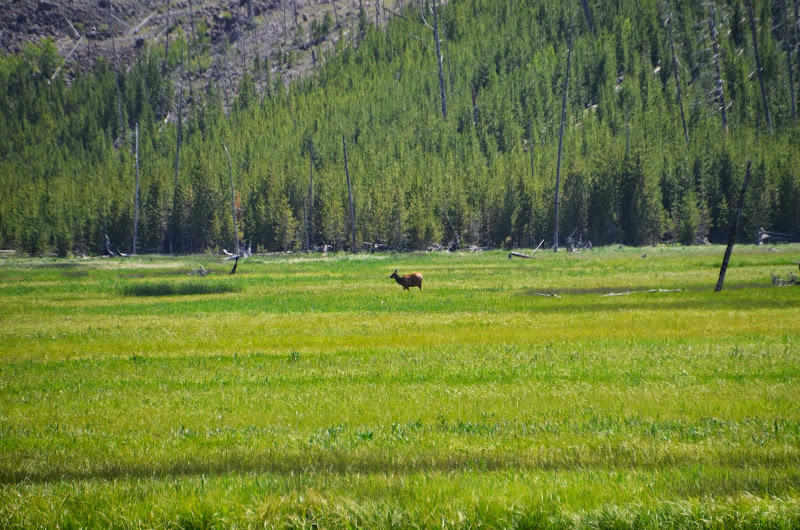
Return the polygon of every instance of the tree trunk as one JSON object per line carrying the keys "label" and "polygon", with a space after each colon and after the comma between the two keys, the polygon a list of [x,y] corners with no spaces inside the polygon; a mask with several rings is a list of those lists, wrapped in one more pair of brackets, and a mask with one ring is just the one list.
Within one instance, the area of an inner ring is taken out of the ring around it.
{"label": "tree trunk", "polygon": [[714,94],[715,98],[719,100],[720,105],[721,117],[724,134],[728,135],[728,125],[726,104],[724,95],[723,82],[721,75],[720,58],[720,51],[718,43],[718,35],[716,25],[716,6],[712,0],[709,4],[709,31],[712,42],[712,48],[714,53],[713,57],[715,69],[715,87]]}
{"label": "tree trunk", "polygon": [[559,137],[555,191],[554,214],[554,252],[558,252],[559,215],[559,200],[560,174],[564,132],[566,116],[566,111],[569,81],[571,56],[573,35],[572,34],[572,28],[570,28],[568,38],[568,47],[567,62],[564,86],[563,91],[561,120]]}
{"label": "tree trunk", "polygon": [[135,186],[134,209],[134,223],[133,246],[132,252],[134,256],[137,254],[138,217],[139,207],[139,145],[138,122],[135,122]]}
{"label": "tree trunk", "polygon": [[293,127],[296,131],[297,125],[295,117],[291,103],[290,96],[291,85],[290,83],[289,89],[286,90],[286,98],[287,108],[288,108],[293,125]]}
{"label": "tree trunk", "polygon": [[534,147],[533,135],[532,124],[532,120],[529,115],[529,144],[531,172],[531,179],[535,178],[534,177],[535,170]]}
{"label": "tree trunk", "polygon": [[335,16],[335,23],[337,28],[341,27],[340,26],[338,15],[336,0],[332,0],[334,14]]}
{"label": "tree trunk", "polygon": [[175,160],[175,170],[173,194],[172,217],[170,224],[170,255],[174,252],[176,232],[175,231],[176,211],[175,213],[177,194],[180,157],[180,150],[182,135],[182,114],[183,92],[183,63],[181,63],[181,71],[179,89],[177,127],[176,151]]}
{"label": "tree trunk", "polygon": [[757,32],[754,12],[752,4],[752,0],[747,0],[747,6],[750,23],[756,67],[759,81],[766,121],[769,134],[773,135],[773,130],[763,75],[757,41]]}
{"label": "tree trunk", "polygon": [[718,281],[714,291],[718,292],[722,290],[729,261],[736,238],[737,234],[738,224],[743,209],[745,196],[751,173],[751,160],[748,160],[747,168],[740,195],[736,215],[732,222],[730,229],[729,239],[724,256]]}
{"label": "tree trunk", "polygon": [[347,155],[345,135],[342,135],[343,143],[344,165],[347,180],[349,201],[351,222],[352,240],[352,252],[357,252],[356,241],[356,235],[354,211],[354,204],[348,165],[347,160]]}
{"label": "tree trunk", "polygon": [[800,0],[795,0],[794,4],[795,24],[795,51],[797,56],[798,70],[800,70]]}
{"label": "tree trunk", "polygon": [[310,146],[310,152],[309,156],[310,160],[310,175],[308,197],[308,222],[309,242],[310,245],[313,240],[313,171],[313,141],[311,141]]}
{"label": "tree trunk", "polygon": [[478,124],[478,109],[476,101],[476,90],[475,85],[471,83],[471,90],[473,110],[473,123],[476,128]]}
{"label": "tree trunk", "polygon": [[307,199],[303,197],[303,205],[302,203],[303,210],[303,214],[305,233],[305,242],[306,250],[309,251],[310,249],[310,243],[308,223],[308,218],[306,205]]}
{"label": "tree trunk", "polygon": [[445,53],[447,57],[448,76],[448,80],[450,88],[451,95],[453,94],[454,90],[453,76],[452,75],[451,60],[449,52],[449,40],[445,40]]}
{"label": "tree trunk", "polygon": [[447,111],[444,79],[440,41],[439,35],[438,22],[437,5],[436,0],[433,0],[434,26],[434,35],[436,47],[436,52],[438,65],[439,79],[442,112],[444,118],[447,118]]}
{"label": "tree trunk", "polygon": [[593,25],[591,13],[589,5],[587,0],[582,0],[582,4],[587,24],[589,31],[593,33]]}
{"label": "tree trunk", "polygon": [[232,172],[232,168],[231,157],[227,146],[224,140],[222,142],[228,160],[231,195],[231,201],[233,225],[234,229],[235,247],[236,256],[240,256],[240,247],[238,237],[238,230],[236,218],[234,184]]}
{"label": "tree trunk", "polygon": [[794,77],[793,66],[791,58],[792,44],[792,36],[796,36],[796,32],[792,31],[793,25],[787,22],[789,17],[789,12],[786,0],[781,0],[782,22],[784,29],[784,40],[786,48],[786,61],[790,87],[790,95],[793,121],[797,121],[797,113],[795,92],[794,83]]}
{"label": "tree trunk", "polygon": [[169,46],[169,33],[171,21],[170,4],[169,0],[166,0],[167,16],[167,27],[165,33],[165,43],[164,62],[161,68],[166,72],[168,64]]}
{"label": "tree trunk", "polygon": [[[194,53],[195,58],[197,62],[198,70],[200,67],[199,60],[199,56],[196,47],[197,43],[197,39],[195,30],[193,9],[193,5],[192,0],[189,0],[189,18],[192,37],[192,44],[191,49]],[[191,53],[190,56],[190,62],[189,71],[191,76]]]}
{"label": "tree trunk", "polygon": [[688,129],[685,117],[678,67],[679,65],[675,51],[673,35],[672,18],[672,12],[670,12],[667,19],[667,23],[671,55],[672,57],[673,71],[676,84],[676,89],[685,140],[687,148],[689,148],[689,142]]}

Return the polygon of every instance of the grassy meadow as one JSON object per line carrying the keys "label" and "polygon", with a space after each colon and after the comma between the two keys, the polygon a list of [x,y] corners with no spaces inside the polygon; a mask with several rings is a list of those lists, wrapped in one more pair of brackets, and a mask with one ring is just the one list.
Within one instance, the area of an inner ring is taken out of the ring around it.
{"label": "grassy meadow", "polygon": [[[235,276],[226,274],[233,264],[211,255],[81,260],[3,258],[0,267],[0,528],[61,527],[228,528],[232,527],[365,528],[408,527],[566,528],[729,527],[798,528],[800,519],[800,287],[773,287],[770,275],[797,272],[800,244],[768,247],[736,246],[723,292],[713,293],[724,247],[601,248],[574,254],[539,251],[534,260],[507,259],[507,252],[464,253],[253,256],[240,262]],[[405,291],[387,277],[396,269],[424,274],[423,290]],[[188,274],[201,265],[215,273],[203,278]]]}

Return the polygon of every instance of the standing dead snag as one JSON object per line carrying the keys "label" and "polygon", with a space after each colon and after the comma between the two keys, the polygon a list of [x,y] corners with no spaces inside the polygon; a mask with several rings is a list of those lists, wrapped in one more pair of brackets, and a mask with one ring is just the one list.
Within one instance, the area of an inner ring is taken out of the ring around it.
{"label": "standing dead snag", "polygon": [[356,236],[353,198],[349,170],[347,160],[347,155],[345,135],[342,135],[343,143],[344,165],[347,182],[350,211],[352,235],[352,252],[357,252],[356,241]]}
{"label": "standing dead snag", "polygon": [[133,255],[137,254],[138,217],[139,205],[139,145],[138,120],[135,124],[135,185],[134,208],[134,222],[133,247],[132,251]]}
{"label": "standing dead snag", "polygon": [[769,107],[765,86],[758,47],[758,38],[755,19],[755,16],[752,4],[752,0],[748,0],[747,5],[748,12],[751,31],[753,42],[753,47],[756,66],[759,82],[766,122],[769,134],[773,135],[773,130]]}
{"label": "standing dead snag", "polygon": [[398,276],[398,269],[396,269],[393,274],[388,278],[393,279],[400,285],[403,286],[404,290],[409,290],[410,287],[418,287],[421,291],[422,287],[423,275],[419,273],[413,273],[408,275],[402,276]]}
{"label": "standing dead snag", "polygon": [[434,26],[430,26],[424,16],[421,15],[423,22],[429,29],[433,31],[436,49],[439,79],[439,84],[441,103],[442,114],[445,119],[447,118],[447,111],[445,91],[444,73],[443,72],[441,46],[438,18],[437,5],[436,0],[434,0],[432,6],[434,17]]}
{"label": "standing dead snag", "polygon": [[240,249],[238,237],[238,229],[236,219],[235,197],[231,158],[225,141],[223,140],[222,142],[228,161],[231,192],[231,202],[233,223],[234,229],[235,243],[236,255],[240,255]]}
{"label": "standing dead snag", "polygon": [[737,212],[734,218],[730,228],[729,240],[723,260],[718,281],[715,290],[717,292],[722,290],[728,264],[732,250],[737,234],[738,223],[742,213],[745,195],[748,185],[751,173],[751,160],[748,160],[747,168],[742,187],[739,199]]}
{"label": "standing dead snag", "polygon": [[714,99],[718,100],[724,134],[728,134],[727,108],[724,95],[723,82],[721,74],[720,57],[721,54],[718,42],[718,34],[716,16],[716,5],[712,0],[709,4],[709,16],[708,20],[709,30],[713,53],[714,73],[714,77],[715,87],[712,93]]}
{"label": "standing dead snag", "polygon": [[673,34],[673,28],[672,24],[673,16],[671,10],[666,17],[666,26],[668,30],[670,48],[672,60],[672,66],[674,77],[676,84],[676,90],[680,111],[686,145],[689,149],[689,140],[687,124],[686,122],[681,90],[679,72],[679,65],[675,49]]}
{"label": "standing dead snag", "polygon": [[570,66],[571,55],[573,42],[572,27],[569,27],[568,42],[567,59],[565,79],[563,92],[561,120],[559,135],[558,150],[556,170],[555,196],[554,203],[554,252],[558,252],[558,235],[559,229],[558,225],[559,211],[559,198],[560,176],[564,129],[566,118],[566,109],[569,84]]}

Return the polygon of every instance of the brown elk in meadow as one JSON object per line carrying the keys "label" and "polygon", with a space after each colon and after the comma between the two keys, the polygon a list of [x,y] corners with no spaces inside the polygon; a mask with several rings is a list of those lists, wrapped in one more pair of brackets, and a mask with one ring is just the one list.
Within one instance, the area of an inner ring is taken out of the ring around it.
{"label": "brown elk in meadow", "polygon": [[422,287],[423,275],[419,273],[413,273],[408,275],[400,276],[398,274],[398,270],[396,269],[393,274],[388,278],[393,279],[400,285],[403,286],[404,290],[407,290],[411,287],[418,287],[421,291]]}

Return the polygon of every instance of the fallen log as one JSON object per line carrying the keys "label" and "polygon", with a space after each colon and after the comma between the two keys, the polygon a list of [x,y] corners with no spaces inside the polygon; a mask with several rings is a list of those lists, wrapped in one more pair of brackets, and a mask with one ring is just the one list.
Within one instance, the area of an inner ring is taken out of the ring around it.
{"label": "fallen log", "polygon": [[762,227],[757,231],[756,243],[760,245],[767,241],[774,242],[800,242],[800,234],[783,233],[779,232],[767,231]]}
{"label": "fallen log", "polygon": [[522,254],[524,253],[515,252],[511,252],[508,257],[508,259],[512,259],[512,257],[517,257],[529,259],[533,258],[533,254],[535,254],[542,246],[545,240],[543,239],[542,239],[538,246],[532,251],[530,255]]}
{"label": "fallen log", "polygon": [[682,289],[649,289],[651,290],[633,291],[621,293],[610,293],[604,296],[625,295],[630,294],[653,293],[665,293],[682,292]]}

